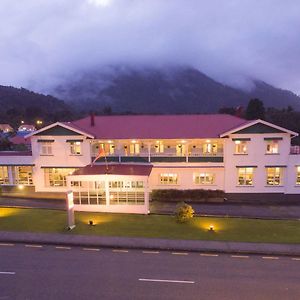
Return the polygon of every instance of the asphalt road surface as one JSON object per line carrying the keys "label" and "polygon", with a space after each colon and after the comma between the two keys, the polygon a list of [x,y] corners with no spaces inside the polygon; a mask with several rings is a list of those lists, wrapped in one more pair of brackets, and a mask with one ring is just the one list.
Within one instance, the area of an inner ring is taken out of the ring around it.
{"label": "asphalt road surface", "polygon": [[152,251],[117,249],[106,249],[37,245],[7,244],[1,243],[0,248],[0,300],[7,299],[52,299],[56,300],[65,299],[162,299],[216,299],[220,300],[231,299],[273,299],[300,299],[300,257],[280,257],[198,253],[177,253],[165,251]]}

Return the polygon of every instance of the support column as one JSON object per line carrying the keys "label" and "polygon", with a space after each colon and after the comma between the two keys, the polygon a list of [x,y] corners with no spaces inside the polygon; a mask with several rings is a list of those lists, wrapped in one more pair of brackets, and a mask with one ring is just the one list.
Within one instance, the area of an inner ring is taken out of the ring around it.
{"label": "support column", "polygon": [[109,184],[109,180],[108,175],[105,175],[105,186],[106,202],[106,206],[109,206],[110,204],[110,195]]}
{"label": "support column", "polygon": [[146,144],[148,145],[148,162],[151,162],[151,143]]}

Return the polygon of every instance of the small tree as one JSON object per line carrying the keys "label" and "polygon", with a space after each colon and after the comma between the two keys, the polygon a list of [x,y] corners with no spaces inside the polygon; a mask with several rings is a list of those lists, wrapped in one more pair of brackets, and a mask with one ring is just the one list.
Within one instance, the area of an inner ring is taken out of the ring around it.
{"label": "small tree", "polygon": [[265,109],[264,105],[262,101],[256,98],[255,99],[251,99],[248,104],[246,111],[246,119],[250,120],[259,119],[265,119]]}
{"label": "small tree", "polygon": [[176,207],[175,215],[177,222],[181,223],[185,223],[194,217],[194,212],[193,207],[183,202],[180,202]]}

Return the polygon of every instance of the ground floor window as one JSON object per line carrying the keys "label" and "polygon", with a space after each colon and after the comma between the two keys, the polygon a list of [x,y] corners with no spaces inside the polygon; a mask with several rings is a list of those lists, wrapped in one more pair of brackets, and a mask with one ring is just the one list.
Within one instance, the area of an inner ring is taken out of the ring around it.
{"label": "ground floor window", "polygon": [[71,181],[71,184],[74,196],[74,204],[81,205],[105,205],[106,203],[106,199],[105,182],[103,181]]}
{"label": "ground floor window", "polygon": [[77,169],[73,168],[44,168],[45,182],[45,186],[56,187],[63,187],[67,185],[66,182],[66,177],[69,175],[73,174],[73,172]]}
{"label": "ground floor window", "polygon": [[0,184],[9,184],[8,168],[7,166],[0,166]]}
{"label": "ground floor window", "polygon": [[211,173],[194,173],[193,178],[194,184],[205,185],[210,185],[214,184],[215,174]]}
{"label": "ground floor window", "polygon": [[242,168],[237,168],[238,170],[238,186],[251,186],[253,185],[254,169],[255,168],[247,167],[240,167]]}
{"label": "ground floor window", "polygon": [[32,166],[15,166],[14,168],[13,166],[12,173],[13,171],[14,184],[31,185],[33,184],[32,173]]}
{"label": "ground floor window", "polygon": [[178,184],[178,175],[174,173],[164,173],[160,174],[160,184],[167,185],[174,185]]}
{"label": "ground floor window", "polygon": [[296,185],[300,185],[300,166],[298,166],[297,169],[296,181]]}
{"label": "ground floor window", "polygon": [[278,167],[267,167],[266,169],[267,177],[266,184],[269,186],[278,186],[282,184],[282,168]]}

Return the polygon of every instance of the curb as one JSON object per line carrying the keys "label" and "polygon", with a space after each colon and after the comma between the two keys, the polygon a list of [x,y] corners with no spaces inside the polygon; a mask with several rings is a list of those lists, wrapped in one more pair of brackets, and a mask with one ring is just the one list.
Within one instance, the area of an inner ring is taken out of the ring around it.
{"label": "curb", "polygon": [[262,254],[269,255],[292,256],[300,256],[300,244],[276,244],[254,243],[243,243],[231,242],[209,241],[187,240],[174,240],[150,238],[135,238],[92,236],[76,235],[71,233],[59,234],[52,234],[20,232],[6,232],[0,231],[0,242],[5,243],[18,243],[22,244],[26,243],[33,244],[56,245],[83,247],[92,247],[113,248],[153,250],[178,251],[217,253],[246,254],[252,254],[257,255]]}

